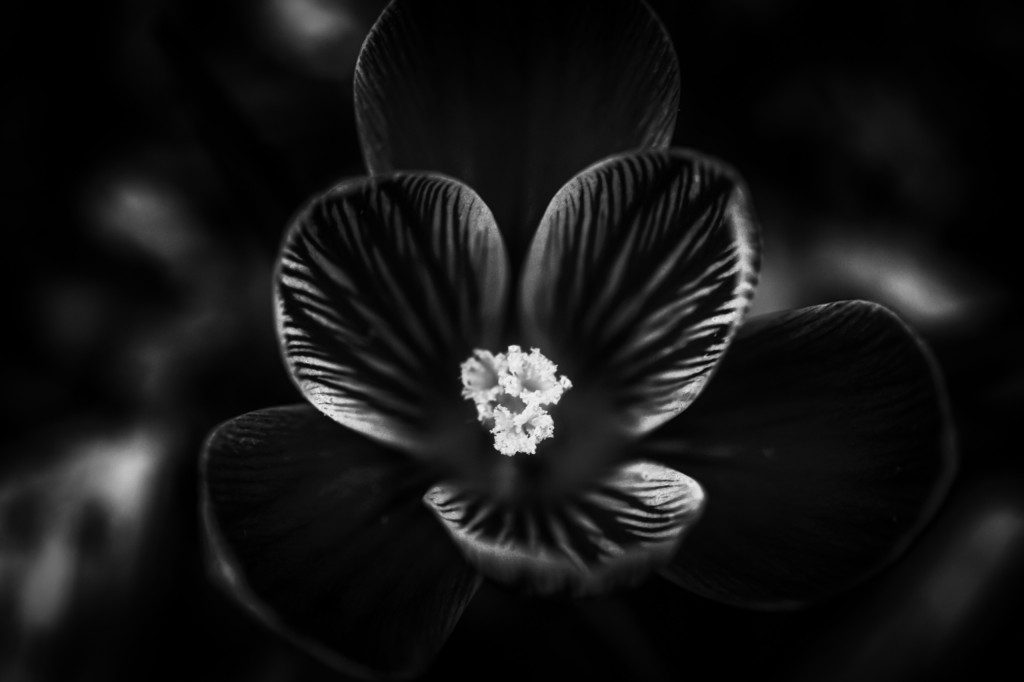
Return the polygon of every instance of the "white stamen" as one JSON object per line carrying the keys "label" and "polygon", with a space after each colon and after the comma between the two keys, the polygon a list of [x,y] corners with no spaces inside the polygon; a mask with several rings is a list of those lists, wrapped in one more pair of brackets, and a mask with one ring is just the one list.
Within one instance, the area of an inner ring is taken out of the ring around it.
{"label": "white stamen", "polygon": [[507,353],[493,353],[478,349],[461,365],[462,395],[476,404],[478,420],[489,428],[494,437],[494,448],[503,454],[511,456],[518,453],[535,454],[537,443],[552,436],[554,429],[553,420],[544,407],[555,405],[572,385],[567,376],[556,377],[557,366],[535,348],[527,355],[516,345],[509,345]]}

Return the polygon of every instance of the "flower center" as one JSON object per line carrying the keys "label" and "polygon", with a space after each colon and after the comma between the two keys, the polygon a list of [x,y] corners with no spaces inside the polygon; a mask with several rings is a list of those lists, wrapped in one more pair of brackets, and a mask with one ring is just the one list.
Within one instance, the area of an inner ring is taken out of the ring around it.
{"label": "flower center", "polygon": [[478,421],[489,429],[494,438],[494,446],[500,453],[510,456],[520,453],[535,454],[537,443],[552,436],[554,429],[553,420],[546,408],[555,405],[572,385],[566,376],[556,377],[557,366],[533,347],[527,355],[516,345],[510,345],[506,353],[494,354],[485,350],[475,349],[472,356],[461,364],[462,396],[476,404]]}

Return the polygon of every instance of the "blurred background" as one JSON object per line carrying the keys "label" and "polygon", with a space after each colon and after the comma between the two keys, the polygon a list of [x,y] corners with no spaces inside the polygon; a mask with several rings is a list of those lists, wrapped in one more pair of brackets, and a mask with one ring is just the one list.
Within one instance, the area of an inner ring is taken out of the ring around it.
{"label": "blurred background", "polygon": [[[344,176],[363,174],[352,110],[352,69],[362,40],[384,3],[380,0],[116,0],[66,4],[18,0],[5,7],[2,33],[5,104],[0,111],[8,249],[2,276],[7,320],[0,363],[4,422],[0,448],[0,680],[329,680],[338,678],[262,630],[207,584],[198,549],[196,463],[203,438],[215,424],[249,410],[297,400],[275,349],[270,302],[270,271],[285,220],[307,195]],[[1016,428],[1024,407],[1024,337],[1017,230],[1024,52],[1024,5],[1006,0],[978,0],[954,9],[906,1],[721,0],[698,2],[651,1],[674,39],[683,70],[682,107],[674,142],[727,159],[747,178],[765,233],[765,268],[755,313],[854,297],[876,300],[902,313],[931,345],[945,373],[960,441],[961,469],[945,507],[927,531],[899,563],[837,602],[795,614],[750,613],[704,601],[656,578],[631,593],[576,603],[525,599],[485,586],[425,679],[618,679],[905,680],[963,679],[985,664],[985,679],[1020,679],[1024,666],[1017,651],[1024,629],[1024,465]]]}

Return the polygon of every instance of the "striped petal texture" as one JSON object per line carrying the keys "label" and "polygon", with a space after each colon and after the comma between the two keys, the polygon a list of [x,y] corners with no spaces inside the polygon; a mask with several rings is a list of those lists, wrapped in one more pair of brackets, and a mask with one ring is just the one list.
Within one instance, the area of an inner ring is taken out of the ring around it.
{"label": "striped petal texture", "polygon": [[505,304],[506,266],[502,243],[489,210],[471,190],[453,180],[433,175],[400,174],[391,177],[355,180],[339,185],[311,201],[294,220],[284,240],[276,282],[278,329],[285,359],[298,386],[311,404],[336,421],[370,437],[417,453],[438,448],[444,424],[459,423],[466,408],[460,396],[459,364],[477,347],[489,347],[497,335]]}
{"label": "striped petal texture", "polygon": [[221,425],[209,438],[202,461],[204,499],[202,510],[209,564],[214,579],[248,611],[318,659],[350,675],[410,676],[424,667],[443,643],[478,586],[478,577],[420,499],[430,482],[418,462],[333,422],[306,404],[266,409],[243,415]]}
{"label": "striped petal texture", "polygon": [[607,396],[597,401],[622,419],[621,429],[634,436],[654,429],[686,408],[701,391],[740,323],[751,298],[759,262],[759,239],[745,190],[733,170],[712,159],[687,151],[629,153],[608,159],[579,174],[556,195],[545,214],[529,254],[521,285],[522,323],[530,343],[544,349],[576,384],[576,396],[587,392]]}
{"label": "striped petal texture", "polygon": [[424,498],[471,562],[488,578],[539,594],[592,594],[635,583],[669,561],[685,532],[696,523],[702,510],[703,492],[696,482],[672,469],[650,462],[636,461],[616,469],[579,494],[548,500],[482,495],[453,483],[443,483],[432,488]]}
{"label": "striped petal texture", "polygon": [[955,466],[949,409],[936,367],[919,340],[894,314],[871,302],[843,302],[754,318],[746,323],[707,389],[688,410],[637,444],[631,456],[650,458],[694,477],[707,490],[708,510],[666,571],[667,577],[700,594],[735,605],[783,608],[823,600],[859,582],[900,553],[932,515],[947,491]]}
{"label": "striped petal texture", "polygon": [[389,5],[364,43],[355,74],[355,101],[357,121],[367,167],[373,175],[399,170],[434,170],[456,178],[475,189],[495,214],[516,272],[549,199],[576,173],[609,154],[635,149],[661,149],[668,145],[674,128],[679,98],[678,64],[669,36],[645,3],[628,0],[527,0],[511,3],[474,0],[396,0]]}

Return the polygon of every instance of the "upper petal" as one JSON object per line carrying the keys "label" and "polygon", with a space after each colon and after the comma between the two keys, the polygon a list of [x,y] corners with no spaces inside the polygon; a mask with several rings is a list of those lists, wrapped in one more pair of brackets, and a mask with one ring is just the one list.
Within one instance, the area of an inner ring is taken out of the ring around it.
{"label": "upper petal", "polygon": [[591,167],[568,183],[549,204],[529,254],[523,277],[521,299],[523,326],[531,343],[545,350],[577,385],[575,398],[588,389],[607,396],[603,401],[626,420],[621,426],[632,435],[649,431],[684,410],[699,393],[731,339],[750,301],[759,263],[759,239],[745,190],[735,172],[717,161],[691,152],[673,150],[619,155]]}
{"label": "upper petal", "polygon": [[943,389],[933,362],[919,341],[892,313],[874,303],[844,302],[755,318],[745,325],[707,389],[687,411],[639,443],[634,455],[660,460],[697,479],[708,492],[708,510],[665,574],[684,586],[706,596],[738,605],[780,607],[822,599],[862,579],[901,551],[930,516],[947,489],[954,467],[951,427]]}
{"label": "upper petal", "polygon": [[507,271],[502,243],[489,210],[473,192],[454,180],[432,175],[398,174],[393,176],[345,182],[310,201],[292,222],[283,244],[276,281],[277,319],[284,357],[299,387],[310,402],[331,418],[370,437],[411,450],[421,451],[431,446],[431,437],[453,406],[462,407],[459,365],[477,347],[488,347],[497,336],[504,307]]}
{"label": "upper petal", "polygon": [[209,439],[203,458],[203,518],[211,569],[218,582],[258,618],[328,664],[349,674],[363,676],[375,672],[405,677],[423,668],[442,645],[478,585],[478,579],[420,499],[429,481],[414,461],[329,420],[307,405],[267,409],[244,415],[221,425]]}
{"label": "upper petal", "polygon": [[394,0],[380,17],[363,46],[355,74],[356,115],[366,162],[372,175],[399,169],[439,171],[462,180],[479,192],[493,211],[515,264],[519,263],[546,205],[555,192],[575,173],[609,154],[639,148],[664,148],[674,129],[679,96],[678,64],[669,37],[645,3],[634,0],[531,0],[509,3],[474,0]]}

